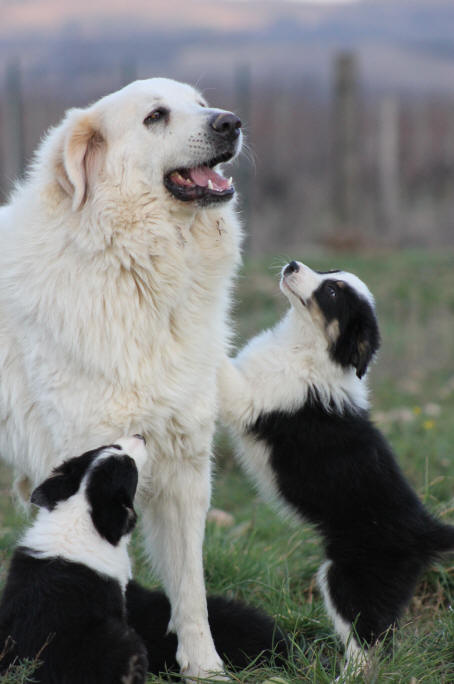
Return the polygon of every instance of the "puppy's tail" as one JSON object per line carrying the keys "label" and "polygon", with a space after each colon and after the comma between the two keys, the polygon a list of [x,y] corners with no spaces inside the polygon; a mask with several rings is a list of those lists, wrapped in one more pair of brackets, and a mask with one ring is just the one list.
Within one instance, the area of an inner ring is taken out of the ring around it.
{"label": "puppy's tail", "polygon": [[454,552],[454,526],[438,523],[435,529],[430,536],[430,543],[436,555],[447,552]]}
{"label": "puppy's tail", "polygon": [[[230,669],[244,669],[253,661],[258,665],[278,665],[283,663],[289,654],[289,641],[270,616],[258,609],[242,602],[221,597],[208,597],[208,614],[210,627],[217,652]],[[143,640],[147,649],[149,662],[149,672],[156,674],[167,671],[179,672],[176,660],[177,639],[175,634],[167,633],[170,616],[170,604],[163,592],[148,590],[132,580],[128,585],[126,593],[128,621]]]}

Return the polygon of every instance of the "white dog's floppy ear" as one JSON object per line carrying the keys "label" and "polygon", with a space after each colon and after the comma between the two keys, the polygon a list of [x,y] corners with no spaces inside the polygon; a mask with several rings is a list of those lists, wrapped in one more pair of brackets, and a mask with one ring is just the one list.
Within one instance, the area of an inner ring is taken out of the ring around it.
{"label": "white dog's floppy ear", "polygon": [[94,182],[102,166],[105,150],[105,141],[100,130],[99,120],[95,113],[86,110],[74,109],[67,114],[66,129],[60,158],[57,164],[57,179],[60,185],[73,199],[72,207],[74,211],[78,210],[83,204],[86,199],[90,185]]}

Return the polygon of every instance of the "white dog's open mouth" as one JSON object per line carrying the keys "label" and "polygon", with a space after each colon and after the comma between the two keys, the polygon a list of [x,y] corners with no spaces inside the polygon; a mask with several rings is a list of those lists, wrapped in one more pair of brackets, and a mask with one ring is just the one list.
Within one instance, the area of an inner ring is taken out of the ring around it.
{"label": "white dog's open mouth", "polygon": [[213,169],[211,163],[191,168],[182,168],[171,171],[164,178],[164,182],[165,186],[173,196],[180,200],[187,201],[198,201],[204,204],[209,204],[227,200],[233,196],[235,191],[231,178],[227,179]]}

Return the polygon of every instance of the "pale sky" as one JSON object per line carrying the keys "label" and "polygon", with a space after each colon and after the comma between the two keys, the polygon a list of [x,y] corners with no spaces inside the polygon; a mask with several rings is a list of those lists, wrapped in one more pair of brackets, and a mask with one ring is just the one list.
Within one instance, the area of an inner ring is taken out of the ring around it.
{"label": "pale sky", "polygon": [[[349,4],[358,3],[364,0],[285,0],[288,2],[292,2],[296,4],[311,4],[330,5]],[[277,0],[260,0],[263,2],[272,2]],[[230,0],[236,2],[242,2],[245,0]]]}

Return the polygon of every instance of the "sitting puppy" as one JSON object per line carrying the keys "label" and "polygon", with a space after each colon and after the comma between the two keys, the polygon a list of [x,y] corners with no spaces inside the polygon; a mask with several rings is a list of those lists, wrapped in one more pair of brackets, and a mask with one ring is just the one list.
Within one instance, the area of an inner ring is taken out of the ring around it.
{"label": "sitting puppy", "polygon": [[143,439],[138,437],[122,439],[116,444],[91,451],[65,462],[54,470],[51,476],[34,490],[31,501],[40,507],[35,522],[26,533],[13,556],[0,608],[0,653],[9,636],[12,640],[12,645],[0,662],[0,672],[5,672],[16,659],[35,658],[42,662],[33,676],[41,684],[142,684],[146,681],[147,665],[146,649],[137,633],[127,624],[124,595],[131,573],[127,544],[136,520],[133,503],[138,477],[137,467],[144,463],[147,455]]}
{"label": "sitting puppy", "polygon": [[[177,636],[167,633],[170,616],[170,603],[162,592],[147,590],[131,580],[131,569],[127,546],[136,518],[133,503],[137,485],[138,471],[147,458],[143,438],[135,436],[86,453],[63,463],[32,493],[32,502],[40,507],[37,517],[14,553],[0,607],[0,654],[9,640],[9,646],[0,661],[0,673],[5,673],[16,659],[35,658],[42,663],[33,675],[40,684],[143,684],[147,671],[155,673],[166,670],[179,671],[176,659]],[[208,597],[209,620],[216,646],[226,663],[237,669],[245,668],[251,661],[265,663],[288,656],[287,640],[271,617],[251,606],[219,597]]]}
{"label": "sitting puppy", "polygon": [[454,549],[454,528],[440,523],[428,513],[400,471],[389,445],[370,421],[365,373],[379,346],[379,334],[373,298],[366,286],[354,275],[340,271],[316,272],[293,260],[282,270],[281,289],[290,302],[290,310],[278,325],[252,339],[233,361],[226,360],[220,374],[221,411],[225,420],[239,436],[239,460],[265,497],[274,501],[286,512],[315,524],[323,537],[327,560],[319,570],[318,579],[328,613],[347,648],[347,658],[354,656],[358,663],[365,662],[361,647],[368,647],[395,624],[411,597],[420,573],[441,552]]}

